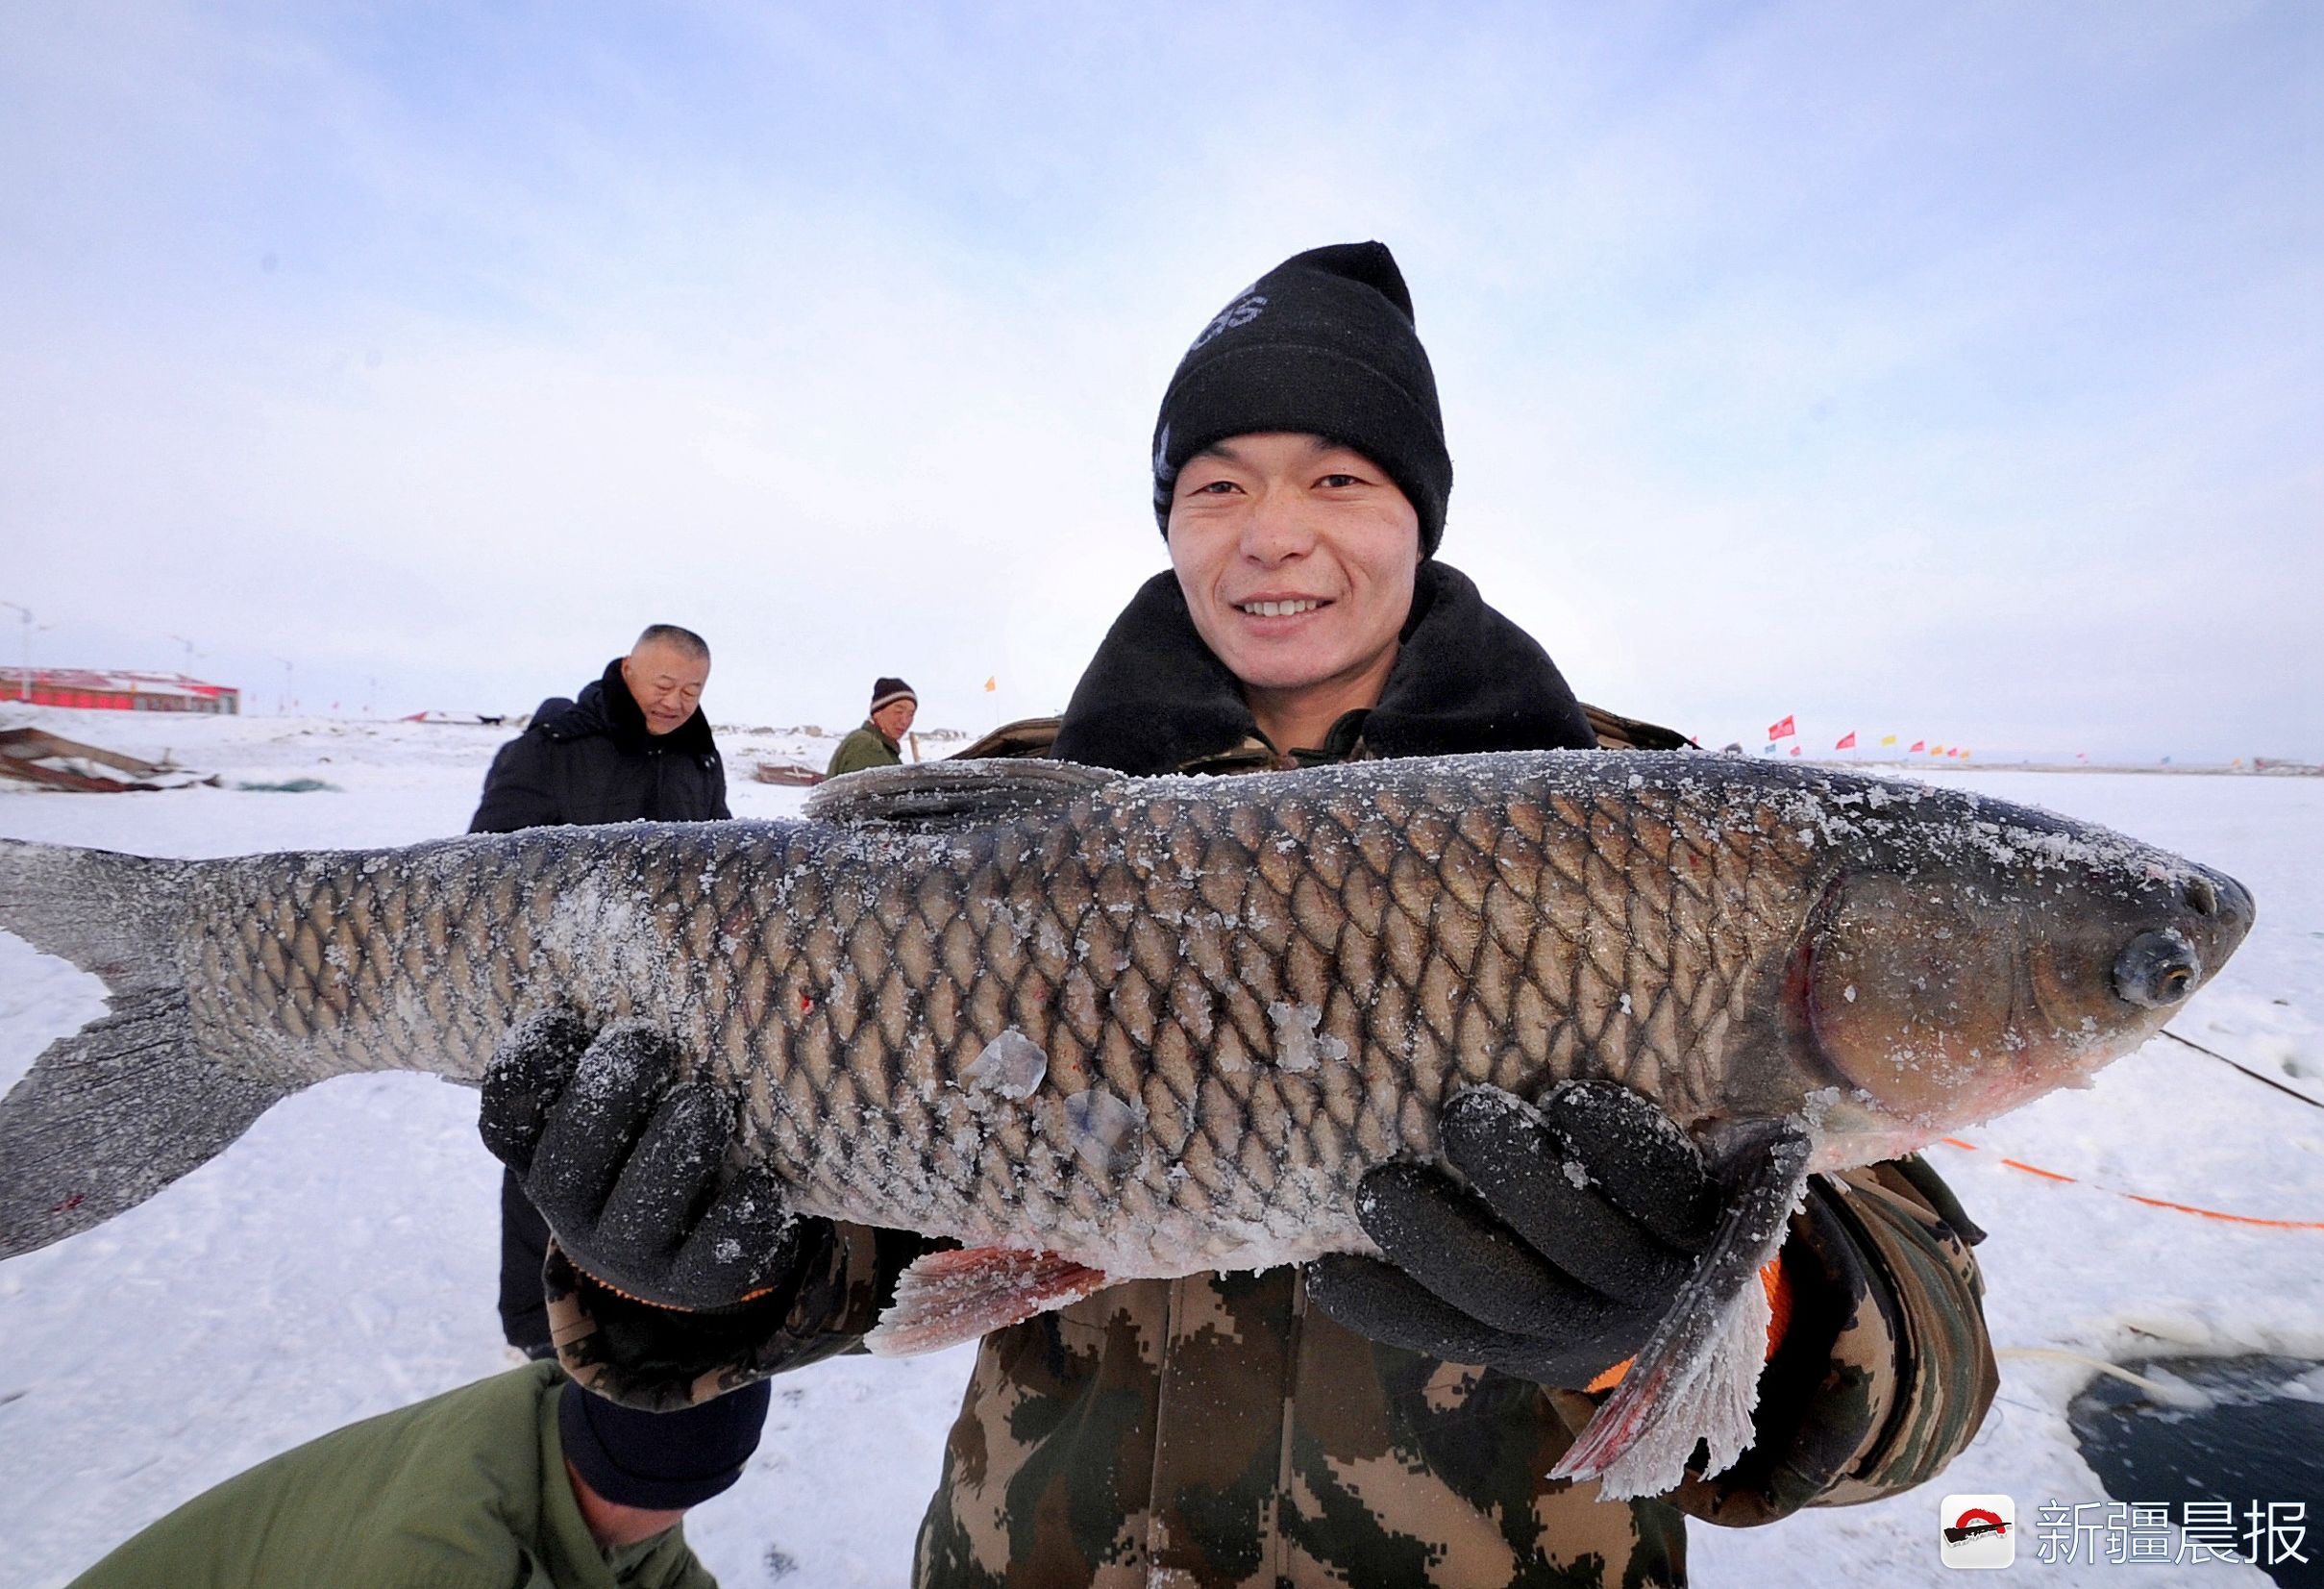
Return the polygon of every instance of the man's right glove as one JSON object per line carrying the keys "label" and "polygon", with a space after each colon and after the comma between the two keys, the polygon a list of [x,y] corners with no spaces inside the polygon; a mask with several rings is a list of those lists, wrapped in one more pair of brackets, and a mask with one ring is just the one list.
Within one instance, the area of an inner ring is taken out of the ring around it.
{"label": "man's right glove", "polygon": [[1357,1217],[1388,1261],[1343,1254],[1319,1259],[1308,1268],[1309,1295],[1326,1313],[1363,1335],[1444,1360],[1483,1364],[1548,1386],[1578,1389],[1641,1348],[1705,1250],[1716,1226],[1716,1193],[1698,1150],[1654,1104],[1614,1081],[1560,1082],[1535,1108],[1497,1087],[1472,1087],[1447,1102],[1438,1124],[1442,1157],[1462,1174],[1466,1190],[1438,1169],[1398,1160],[1365,1175]]}
{"label": "man's right glove", "polygon": [[486,1146],[512,1171],[576,1267],[617,1293],[663,1308],[715,1314],[783,1289],[803,1251],[829,1233],[829,1222],[793,1218],[778,1179],[762,1169],[725,1172],[738,1109],[735,1099],[705,1080],[679,1081],[675,1044],[645,1023],[621,1023],[593,1033],[573,1011],[559,1009],[530,1019],[508,1031],[483,1076],[480,1130]]}

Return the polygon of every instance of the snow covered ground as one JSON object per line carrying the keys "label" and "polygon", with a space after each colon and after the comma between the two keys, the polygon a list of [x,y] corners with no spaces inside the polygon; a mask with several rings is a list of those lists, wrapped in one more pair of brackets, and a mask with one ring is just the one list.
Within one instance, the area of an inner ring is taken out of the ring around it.
{"label": "snow covered ground", "polygon": [[[349,1078],[291,1098],[221,1157],[111,1224],[0,1268],[0,1582],[60,1584],[136,1528],[210,1484],[315,1434],[504,1368],[493,1303],[496,1168],[476,1139],[474,1094],[414,1074]],[[2324,1221],[2324,1115],[2176,1044],[2161,1040],[2104,1073],[2093,1091],[2056,1096],[1969,1134],[1985,1151],[1931,1150],[1990,1237],[1982,1249],[1996,1344],[2108,1357],[2155,1351],[2324,1355],[2324,1233],[2230,1224],[2126,1201],[2110,1188],[2253,1216]],[[119,797],[0,792],[0,834],[164,855],[400,844],[460,831],[504,729],[46,711],[4,716],[144,756],[165,749],[234,782],[319,778],[335,788],[303,795],[209,788]],[[919,1360],[831,1362],[780,1382],[766,1440],[743,1483],[689,1519],[688,1534],[727,1585],[888,1585],[903,1580],[910,1543],[968,1368],[965,1349]],[[2255,890],[2261,924],[2235,962],[2174,1024],[2189,1037],[2324,1100],[2324,780],[1964,772],[1947,780],[2113,825],[2232,872]],[[1693,1530],[1696,1582],[1950,1583],[1938,1565],[1936,1517],[1942,1493],[2007,1492],[2029,1527],[2038,1503],[2106,1499],[2072,1445],[2064,1407],[2089,1371],[2058,1358],[2005,1356],[2002,1397],[1974,1447],[1924,1490],[1871,1506],[1807,1514],[1763,1531]],[[0,1085],[12,1083],[47,1043],[102,1012],[97,981],[0,935]],[[804,791],[750,782],[742,764],[757,757],[823,764],[829,740],[723,731],[738,815],[795,812]],[[2057,1584],[2112,1583],[2121,1568],[2040,1564],[2027,1532],[2015,1570]],[[2252,1568],[2143,1568],[2141,1582],[2263,1583]],[[2248,1497],[2309,1502],[2312,1555],[2324,1550],[2324,1497]],[[2065,1185],[2003,1166],[2004,1155],[2082,1179]]]}

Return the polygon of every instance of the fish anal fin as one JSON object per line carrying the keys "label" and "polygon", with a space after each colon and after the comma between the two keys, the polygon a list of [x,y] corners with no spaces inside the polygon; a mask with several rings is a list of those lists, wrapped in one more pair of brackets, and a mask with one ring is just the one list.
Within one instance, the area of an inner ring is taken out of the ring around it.
{"label": "fish anal fin", "polygon": [[935,1253],[917,1259],[900,1277],[894,1300],[863,1343],[875,1354],[900,1356],[938,1350],[983,1335],[1080,1300],[1108,1284],[1107,1275],[1052,1253],[988,1247]]}
{"label": "fish anal fin", "polygon": [[1125,775],[1106,769],[1032,758],[999,758],[930,762],[864,770],[826,782],[809,797],[803,811],[807,820],[843,824],[877,822],[906,823],[924,827],[973,826],[1013,818],[1034,808],[1052,806],[1121,781]]}
{"label": "fish anal fin", "polygon": [[1597,1481],[1605,1499],[1664,1495],[1678,1484],[1698,1443],[1708,1445],[1707,1474],[1722,1471],[1751,1443],[1759,1377],[1767,1354],[1771,1309],[1759,1273],[1784,1241],[1790,1216],[1804,1194],[1813,1139],[1804,1124],[1788,1120],[1738,1149],[1736,1176],[1712,1244],[1619,1384],[1550,1473],[1550,1477]]}

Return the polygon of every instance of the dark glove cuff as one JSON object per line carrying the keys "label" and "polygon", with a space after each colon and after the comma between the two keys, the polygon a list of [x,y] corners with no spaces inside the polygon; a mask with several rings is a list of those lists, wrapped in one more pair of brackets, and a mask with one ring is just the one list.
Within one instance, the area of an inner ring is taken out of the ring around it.
{"label": "dark glove cuff", "polygon": [[781,1328],[790,1299],[779,1293],[714,1312],[690,1312],[640,1301],[606,1285],[576,1266],[553,1238],[543,1269],[550,1324],[560,1363],[583,1386],[622,1404],[661,1412],[693,1404],[765,1376],[752,1371],[757,1346]]}
{"label": "dark glove cuff", "polygon": [[561,1364],[584,1387],[624,1404],[658,1411],[690,1405],[749,1383],[853,1348],[875,1321],[900,1264],[881,1261],[894,1234],[816,1219],[804,1230],[789,1273],[776,1288],[747,1303],[712,1312],[689,1312],[630,1299],[582,1272],[552,1240],[544,1272],[551,1329]]}

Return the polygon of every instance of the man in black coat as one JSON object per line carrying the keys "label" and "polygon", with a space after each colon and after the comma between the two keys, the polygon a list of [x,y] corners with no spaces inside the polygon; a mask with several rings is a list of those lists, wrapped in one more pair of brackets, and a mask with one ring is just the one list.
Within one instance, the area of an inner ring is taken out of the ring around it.
{"label": "man in black coat", "polygon": [[[615,659],[572,701],[555,697],[541,704],[527,731],[497,753],[469,832],[506,832],[537,826],[604,824],[635,820],[679,821],[729,819],[723,766],[699,701],[711,667],[710,650],[699,634],[675,625],[655,624],[643,631],[628,656]],[[507,1341],[531,1357],[547,1356],[552,1350],[540,1278],[549,1229],[510,1174],[504,1176],[500,1308]]]}
{"label": "man in black coat", "polygon": [[709,726],[698,704],[712,662],[702,637],[675,625],[657,624],[646,629],[629,655],[614,660],[572,701],[555,697],[542,703],[526,732],[501,749],[493,763],[469,832],[504,832],[540,826],[649,820],[680,821],[728,819],[724,771]]}

